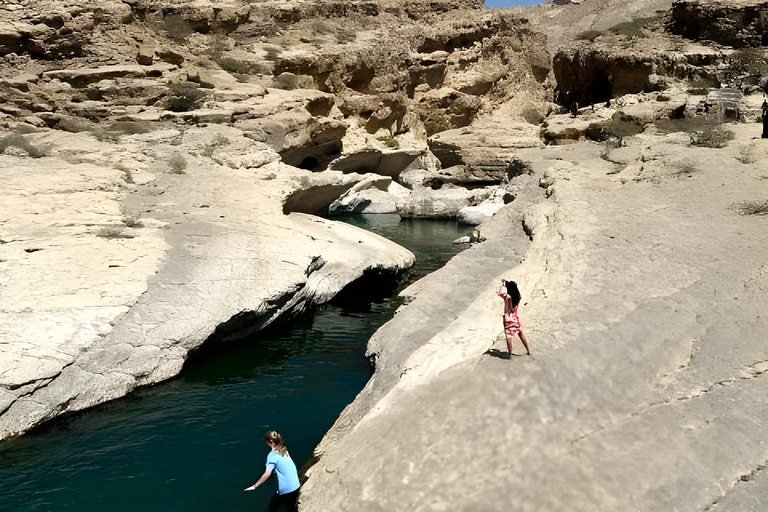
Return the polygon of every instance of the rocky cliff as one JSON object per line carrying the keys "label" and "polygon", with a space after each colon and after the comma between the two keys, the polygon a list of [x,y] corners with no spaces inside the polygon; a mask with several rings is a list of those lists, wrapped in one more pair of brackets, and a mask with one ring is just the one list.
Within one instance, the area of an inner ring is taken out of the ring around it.
{"label": "rocky cliff", "polygon": [[[0,225],[0,412],[0,435],[13,436],[59,414],[114,398],[177,373],[189,352],[204,343],[228,340],[327,300],[347,284],[369,273],[395,275],[413,262],[411,254],[379,238],[328,219],[336,212],[397,212],[404,217],[453,217],[478,225],[471,246],[448,265],[403,292],[408,304],[369,341],[368,354],[377,371],[320,444],[301,494],[303,510],[760,510],[765,509],[767,329],[762,307],[766,294],[765,219],[767,148],[761,143],[759,120],[768,62],[759,40],[761,3],[554,0],[530,9],[489,10],[478,1],[225,2],[144,0],[68,2],[23,0],[0,5],[0,167],[6,179]],[[501,277],[519,281],[524,297],[519,313],[534,356],[507,355],[499,318],[502,303],[493,293]]]}
{"label": "rocky cliff", "polygon": [[[202,345],[241,336],[330,299],[350,282],[373,273],[395,276],[413,263],[410,253],[370,234],[314,216],[342,210],[330,206],[344,195],[346,211],[400,211],[403,216],[456,216],[459,210],[491,199],[491,208],[474,214],[477,223],[502,206],[506,192],[498,187],[515,173],[506,156],[487,151],[484,159],[456,157],[457,147],[439,153],[455,160],[449,174],[430,150],[426,135],[467,125],[523,91],[527,110],[547,112],[549,58],[542,35],[528,29],[524,20],[491,12],[476,1],[396,2],[264,2],[70,1],[22,0],[0,5],[0,157],[5,178],[0,255],[3,288],[0,369],[0,437],[13,436],[60,414],[97,404],[178,374],[189,352]],[[519,132],[539,143],[535,128],[518,113]]]}
{"label": "rocky cliff", "polygon": [[[764,51],[736,52],[700,34],[680,37],[672,32],[680,5],[639,19],[621,19],[556,48],[553,63],[558,101],[572,113],[549,115],[541,126],[546,148],[517,148],[514,153],[526,171],[515,179],[517,198],[479,228],[478,237],[486,241],[457,256],[442,270],[402,292],[412,301],[372,337],[368,352],[377,362],[376,374],[322,442],[302,492],[302,510],[760,510],[768,504],[765,437],[768,354],[768,326],[761,311],[765,298],[764,212],[768,193],[763,168],[768,149],[760,140],[759,107],[762,102]],[[509,362],[500,321],[502,303],[494,294],[500,278],[513,279],[522,285],[521,320],[534,355],[528,358],[518,340]],[[554,15],[605,7],[611,16],[610,2],[551,2],[537,10]],[[551,30],[545,22],[533,22],[538,29]],[[704,12],[719,3],[700,3]]]}

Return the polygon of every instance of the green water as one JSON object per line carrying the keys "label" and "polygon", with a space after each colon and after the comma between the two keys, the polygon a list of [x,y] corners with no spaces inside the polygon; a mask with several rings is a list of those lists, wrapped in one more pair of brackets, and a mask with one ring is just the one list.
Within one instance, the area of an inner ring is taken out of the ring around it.
{"label": "green water", "polygon": [[[0,512],[62,511],[187,511],[265,511],[277,483],[271,480],[253,492],[242,491],[261,475],[268,450],[261,439],[266,430],[274,428],[282,432],[295,463],[301,467],[344,407],[354,399],[369,377],[369,367],[364,355],[366,343],[375,330],[392,316],[399,303],[395,291],[389,296],[325,306],[310,314],[242,341],[203,350],[191,359],[180,377],[84,412],[64,417],[22,437],[0,443]],[[413,251],[418,262],[402,286],[438,268],[464,247],[450,243],[472,229],[443,221],[400,221],[396,215],[352,216],[344,220],[389,238]]]}

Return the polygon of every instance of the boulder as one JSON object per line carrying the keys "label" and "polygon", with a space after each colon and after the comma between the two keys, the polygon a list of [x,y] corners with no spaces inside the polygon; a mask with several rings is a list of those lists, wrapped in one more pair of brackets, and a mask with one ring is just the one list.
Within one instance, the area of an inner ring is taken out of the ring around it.
{"label": "boulder", "polygon": [[509,163],[515,156],[518,150],[524,148],[539,147],[543,145],[538,135],[538,127],[525,123],[512,123],[506,126],[500,126],[489,121],[482,120],[468,127],[444,131],[430,137],[428,142],[431,151],[438,159],[444,169],[456,166],[465,166],[471,169],[471,173],[478,181],[493,182],[500,182],[506,174]]}
{"label": "boulder", "polygon": [[335,215],[356,213],[373,214],[384,214],[397,213],[397,201],[409,196],[410,191],[388,177],[372,176],[358,183],[340,197],[329,206],[329,215]]}
{"label": "boulder", "polygon": [[155,48],[147,46],[141,46],[138,51],[136,58],[137,64],[148,66],[154,64],[155,52]]}
{"label": "boulder", "polygon": [[413,188],[410,194],[397,201],[397,212],[404,218],[455,218],[460,210],[465,207],[477,205],[491,195],[492,190],[487,188],[479,188],[471,190],[453,185],[446,185],[436,189],[419,186]]}
{"label": "boulder", "polygon": [[505,196],[509,195],[503,188],[499,188],[487,199],[475,206],[469,206],[461,209],[457,214],[457,221],[463,224],[472,225],[479,225],[491,219],[499,210],[505,206]]}

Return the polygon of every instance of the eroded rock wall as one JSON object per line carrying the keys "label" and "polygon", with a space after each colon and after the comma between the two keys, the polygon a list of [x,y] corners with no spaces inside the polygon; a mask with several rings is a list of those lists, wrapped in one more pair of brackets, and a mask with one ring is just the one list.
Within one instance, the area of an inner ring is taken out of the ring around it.
{"label": "eroded rock wall", "polygon": [[[216,342],[253,333],[282,316],[300,313],[315,304],[324,303],[370,268],[396,275],[414,263],[411,253],[373,234],[347,225],[296,213],[286,216],[281,209],[286,195],[301,187],[310,173],[282,164],[277,153],[264,144],[248,139],[238,129],[213,125],[178,129],[172,125],[143,134],[122,136],[118,141],[99,141],[95,136],[42,129],[23,135],[0,129],[0,140],[22,136],[0,158],[6,182],[3,198],[0,268],[4,290],[0,314],[3,336],[0,354],[0,438],[19,434],[53,417],[122,396],[138,387],[176,376],[189,353],[206,341]],[[329,173],[324,182],[349,187],[364,177]],[[40,148],[44,155],[29,156],[33,148]],[[233,162],[239,155],[247,164]]]}
{"label": "eroded rock wall", "polygon": [[767,46],[768,42],[768,3],[763,1],[749,0],[741,0],[734,2],[723,2],[703,0],[685,0],[673,2],[668,25],[670,32],[692,39],[707,40],[737,48]]}
{"label": "eroded rock wall", "polygon": [[[425,139],[434,132],[467,125],[522,90],[532,106],[544,102],[551,94],[544,82],[550,66],[542,35],[529,29],[523,20],[491,11],[480,1],[285,2],[112,0],[65,1],[11,0],[0,4],[0,160],[10,186],[4,188],[0,252],[3,281],[0,405],[0,438],[13,436],[60,414],[94,405],[177,374],[189,352],[204,342],[239,336],[328,299],[368,269],[396,274],[412,263],[412,255],[374,236],[305,214],[326,213],[331,203],[360,183],[378,183],[384,174],[399,199],[388,207],[405,213],[412,190],[402,185],[401,173],[433,173],[439,166]],[[455,216],[460,207],[474,205],[494,195],[505,174],[496,171],[490,188],[470,192],[456,185],[457,205],[436,212],[433,205],[445,198],[411,178],[426,216]],[[506,164],[486,155],[455,176],[490,173]]]}

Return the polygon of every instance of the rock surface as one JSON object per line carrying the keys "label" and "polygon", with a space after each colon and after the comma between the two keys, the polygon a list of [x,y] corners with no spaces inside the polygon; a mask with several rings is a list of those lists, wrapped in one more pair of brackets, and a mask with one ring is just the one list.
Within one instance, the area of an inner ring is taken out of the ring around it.
{"label": "rock surface", "polygon": [[[626,146],[641,153],[643,164],[615,164],[601,158],[601,147],[592,143],[520,151],[546,189],[547,199],[524,210],[524,227],[532,238],[531,247],[505,216],[518,214],[514,201],[480,229],[488,240],[467,250],[440,271],[402,292],[415,298],[372,338],[368,350],[377,355],[377,373],[317,448],[322,455],[302,490],[302,510],[663,510],[743,510],[747,503],[767,503],[759,488],[768,455],[764,440],[768,423],[768,324],[763,315],[768,264],[765,249],[766,216],[740,215],[735,204],[768,196],[762,162],[768,162],[768,147],[754,141],[760,130],[756,125],[735,125],[736,139],[724,150],[693,147],[689,138],[649,134],[626,138]],[[503,304],[493,293],[501,276],[519,282],[524,299],[519,313],[534,356],[527,357],[517,339],[512,362],[507,360],[500,319]]]}
{"label": "rock surface", "polygon": [[[413,256],[407,251],[375,235],[347,225],[299,214],[283,215],[283,200],[310,173],[281,164],[275,150],[249,139],[235,128],[211,126],[181,130],[169,129],[120,138],[120,144],[98,141],[92,135],[45,131],[24,136],[29,147],[44,147],[48,156],[34,159],[28,156],[0,155],[6,186],[3,191],[2,236],[0,263],[4,298],[0,312],[3,335],[0,353],[0,436],[16,435],[50,418],[125,395],[134,388],[167,379],[179,373],[189,351],[209,342],[242,336],[266,326],[279,316],[295,314],[328,300],[369,268],[397,274],[412,265]],[[229,157],[248,154],[248,165],[233,165]]]}
{"label": "rock surface", "polygon": [[[550,67],[542,35],[529,30],[524,21],[486,9],[479,0],[440,0],[429,3],[390,1],[354,3],[126,0],[10,0],[0,5],[0,157],[8,185],[3,192],[0,267],[4,289],[0,310],[0,438],[19,434],[57,415],[122,396],[135,388],[176,375],[189,352],[203,343],[239,336],[328,299],[369,267],[395,274],[411,264],[412,255],[366,233],[304,214],[327,213],[330,204],[361,181],[390,180],[387,189],[360,186],[354,208],[367,201],[366,211],[392,211],[412,193],[397,182],[401,173],[416,170],[435,171],[439,165],[426,144],[426,125],[444,129],[465,125],[522,89],[542,103],[551,95],[543,82]],[[431,214],[449,216],[473,201],[463,200],[459,207]],[[457,189],[462,198],[488,195]]]}

